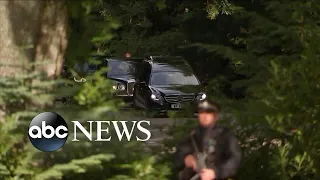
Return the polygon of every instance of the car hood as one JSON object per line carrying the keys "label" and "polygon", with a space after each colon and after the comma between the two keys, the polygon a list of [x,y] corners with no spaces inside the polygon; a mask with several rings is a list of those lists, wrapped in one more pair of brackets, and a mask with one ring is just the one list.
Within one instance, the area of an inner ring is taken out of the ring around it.
{"label": "car hood", "polygon": [[115,80],[119,80],[127,82],[130,81],[135,81],[135,77],[132,75],[123,75],[119,76],[108,76],[109,79]]}
{"label": "car hood", "polygon": [[159,92],[164,95],[179,94],[197,94],[204,91],[201,85],[184,85],[182,86],[150,86],[150,88],[152,91]]}

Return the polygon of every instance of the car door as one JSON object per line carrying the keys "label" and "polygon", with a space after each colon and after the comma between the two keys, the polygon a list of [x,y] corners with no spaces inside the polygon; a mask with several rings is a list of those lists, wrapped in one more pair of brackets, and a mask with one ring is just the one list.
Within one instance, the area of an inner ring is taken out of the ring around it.
{"label": "car door", "polygon": [[136,82],[134,86],[134,98],[135,102],[138,107],[145,108],[145,96],[147,85],[147,70],[148,68],[145,63],[142,63],[138,70],[138,73]]}
{"label": "car door", "polygon": [[140,85],[141,80],[142,82],[143,76],[142,78],[143,72],[143,63],[141,63],[138,68],[135,82],[134,87],[134,94],[133,92],[134,100],[134,104],[138,107],[142,108],[141,92]]}
{"label": "car door", "polygon": [[145,109],[148,109],[151,94],[149,93],[151,92],[149,88],[149,82],[151,71],[151,65],[148,63],[146,63],[146,67],[144,69],[143,81],[141,82],[140,83],[140,89],[142,101]]}

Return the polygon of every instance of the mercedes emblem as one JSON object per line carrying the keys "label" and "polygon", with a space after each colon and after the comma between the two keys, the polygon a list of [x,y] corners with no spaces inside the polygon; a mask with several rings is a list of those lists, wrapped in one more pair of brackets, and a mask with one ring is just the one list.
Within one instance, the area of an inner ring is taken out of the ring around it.
{"label": "mercedes emblem", "polygon": [[181,102],[184,100],[183,96],[178,96],[178,101]]}

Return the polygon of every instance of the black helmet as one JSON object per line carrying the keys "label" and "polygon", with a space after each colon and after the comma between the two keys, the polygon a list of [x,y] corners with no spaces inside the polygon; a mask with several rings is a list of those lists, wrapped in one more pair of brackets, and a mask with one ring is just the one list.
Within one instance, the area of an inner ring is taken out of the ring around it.
{"label": "black helmet", "polygon": [[208,100],[204,100],[204,101],[199,102],[198,107],[198,112],[204,111],[207,112],[219,113],[220,112],[220,108],[218,104],[215,103]]}

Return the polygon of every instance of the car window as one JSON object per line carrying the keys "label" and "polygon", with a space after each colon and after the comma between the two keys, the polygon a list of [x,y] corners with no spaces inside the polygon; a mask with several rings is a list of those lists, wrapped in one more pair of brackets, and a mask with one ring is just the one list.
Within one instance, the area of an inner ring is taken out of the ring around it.
{"label": "car window", "polygon": [[191,75],[185,75],[181,72],[154,72],[151,77],[150,84],[153,85],[199,85],[199,83],[197,79],[193,74]]}
{"label": "car window", "polygon": [[108,76],[113,76],[130,75],[134,75],[136,70],[135,64],[133,62],[115,61],[109,61],[108,64],[109,69],[108,74]]}
{"label": "car window", "polygon": [[91,74],[97,71],[98,69],[98,65],[94,64],[90,64],[86,62],[86,63],[81,64],[79,63],[76,64],[74,68],[74,70],[78,73],[86,73]]}

